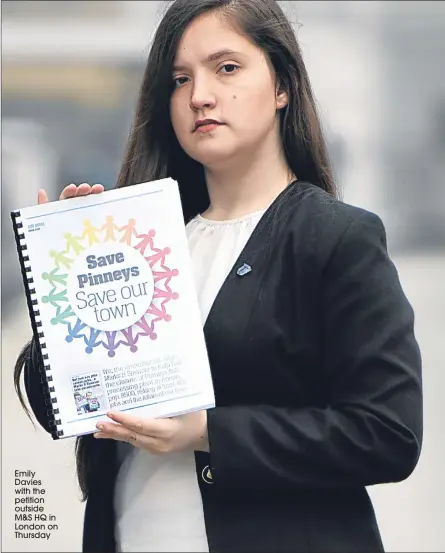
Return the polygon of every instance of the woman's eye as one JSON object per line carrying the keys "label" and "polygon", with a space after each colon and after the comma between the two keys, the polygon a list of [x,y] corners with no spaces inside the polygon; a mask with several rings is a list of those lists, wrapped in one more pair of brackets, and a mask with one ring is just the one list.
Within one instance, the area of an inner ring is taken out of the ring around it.
{"label": "woman's eye", "polygon": [[240,67],[234,64],[224,64],[220,69],[221,72],[224,69],[226,69],[226,74],[230,74],[236,72],[236,71]]}
{"label": "woman's eye", "polygon": [[177,77],[173,79],[174,83],[176,88],[180,86],[181,86],[186,83],[188,78],[186,77]]}

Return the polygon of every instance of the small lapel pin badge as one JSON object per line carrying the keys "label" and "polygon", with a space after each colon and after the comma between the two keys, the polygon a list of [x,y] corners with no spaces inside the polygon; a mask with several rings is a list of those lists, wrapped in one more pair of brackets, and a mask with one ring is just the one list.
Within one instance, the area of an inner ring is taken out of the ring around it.
{"label": "small lapel pin badge", "polygon": [[238,276],[243,276],[247,274],[252,271],[252,270],[251,266],[245,263],[243,265],[238,268],[237,273]]}

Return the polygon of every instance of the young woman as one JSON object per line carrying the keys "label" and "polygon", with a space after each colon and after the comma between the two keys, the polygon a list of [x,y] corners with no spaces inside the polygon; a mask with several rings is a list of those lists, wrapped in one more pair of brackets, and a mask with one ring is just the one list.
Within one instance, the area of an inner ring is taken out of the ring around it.
{"label": "young woman", "polygon": [[[216,395],[216,408],[166,420],[150,420],[117,412],[95,433],[77,441],[78,476],[86,502],[83,551],[94,553],[149,551],[274,552],[382,551],[382,544],[366,486],[406,479],[416,466],[422,443],[422,405],[421,360],[413,329],[413,311],[402,290],[395,267],[387,255],[385,229],[377,215],[341,202],[337,196],[307,74],[293,30],[275,0],[176,0],[168,10],[157,31],[146,68],[134,124],[118,183],[119,187],[169,176],[179,181]],[[24,365],[26,392],[37,420],[46,428],[45,406],[40,389],[39,362],[32,341],[19,356],[15,372],[16,388]],[[103,186],[67,186],[61,197],[100,192]],[[38,201],[48,201],[42,190]]]}

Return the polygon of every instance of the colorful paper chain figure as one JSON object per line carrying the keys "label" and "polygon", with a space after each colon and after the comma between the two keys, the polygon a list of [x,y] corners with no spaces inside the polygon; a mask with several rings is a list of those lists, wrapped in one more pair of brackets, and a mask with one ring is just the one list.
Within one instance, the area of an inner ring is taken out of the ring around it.
{"label": "colorful paper chain figure", "polygon": [[127,245],[131,245],[131,240],[133,236],[137,236],[135,229],[136,222],[135,219],[130,219],[127,225],[119,229],[119,231],[125,231],[123,236],[120,241],[122,243],[126,243]]}
{"label": "colorful paper chain figure", "polygon": [[99,239],[97,238],[97,234],[100,233],[100,229],[94,228],[89,220],[85,220],[84,223],[84,227],[85,229],[82,235],[82,238],[87,238],[88,240],[88,246],[91,246],[90,247],[95,243],[100,243]]}
{"label": "colorful paper chain figure", "polygon": [[73,262],[73,260],[71,259],[66,257],[66,251],[61,252],[57,252],[53,250],[52,249],[49,253],[50,256],[54,259],[55,263],[57,269],[59,269],[61,264],[65,266],[69,270],[71,266]]}
{"label": "colorful paper chain figure", "polygon": [[70,234],[72,233],[66,233],[65,232],[64,237],[66,240],[67,249],[67,253],[71,251],[71,249],[76,256],[80,254],[85,248],[81,245],[80,240],[81,242],[81,237],[75,237]]}
{"label": "colorful paper chain figure", "polygon": [[[50,287],[49,293],[41,298],[42,302],[49,304],[55,309],[55,314],[51,319],[51,325],[67,325],[66,342],[71,343],[78,338],[84,341],[86,354],[91,354],[98,347],[104,347],[109,357],[114,357],[118,348],[125,346],[133,353],[137,351],[140,338],[147,337],[154,341],[157,337],[155,329],[156,323],[169,322],[171,318],[167,311],[167,303],[178,298],[178,294],[171,289],[171,281],[179,274],[177,269],[171,269],[166,264],[166,258],[171,252],[170,248],[156,248],[154,244],[156,233],[153,229],[141,234],[137,233],[135,219],[130,219],[126,225],[119,227],[112,216],[107,216],[104,224],[97,229],[90,220],[84,220],[82,236],[75,236],[68,232],[63,235],[65,240],[65,250],[60,252],[51,250],[50,254],[55,266],[51,271],[42,273],[42,277]],[[131,327],[122,330],[110,332],[91,328],[77,317],[68,302],[67,291],[68,274],[63,269],[70,270],[76,256],[92,245],[111,241],[125,243],[142,254],[152,271],[154,283],[154,290],[151,303],[143,317]]]}
{"label": "colorful paper chain figure", "polygon": [[137,351],[137,347],[136,344],[138,340],[139,336],[139,333],[135,336],[133,336],[133,331],[132,327],[127,328],[129,329],[122,330],[122,333],[126,339],[125,345],[129,347],[131,352],[133,353]]}
{"label": "colorful paper chain figure", "polygon": [[116,337],[118,333],[116,331],[110,332],[106,331],[105,333],[106,337],[106,342],[102,341],[102,344],[107,351],[108,349],[108,356],[110,357],[114,357],[115,355],[115,350],[117,349],[121,342],[116,342]]}
{"label": "colorful paper chain figure", "polygon": [[105,231],[105,236],[104,240],[105,242],[110,241],[115,241],[115,231],[119,230],[117,225],[113,222],[114,220],[112,216],[107,216],[105,220],[106,221],[102,228],[101,227],[101,231]]}
{"label": "colorful paper chain figure", "polygon": [[76,338],[82,338],[86,335],[82,334],[80,334],[80,331],[87,327],[88,326],[79,319],[77,319],[75,324],[73,327],[70,322],[69,324],[68,322],[68,334],[65,339],[68,343],[70,343]]}
{"label": "colorful paper chain figure", "polygon": [[154,249],[153,244],[153,239],[155,236],[155,230],[150,230],[147,234],[143,234],[135,236],[139,239],[143,239],[134,247],[138,251],[143,255],[145,254],[145,251],[147,247],[151,249],[152,250]]}
{"label": "colorful paper chain figure", "polygon": [[151,315],[153,315],[154,319],[153,317],[152,323],[155,323],[160,321],[164,321],[168,322],[171,321],[171,315],[167,314],[163,304],[161,304],[160,308],[157,306],[152,302],[152,303],[146,312],[146,314]]}
{"label": "colorful paper chain figure", "polygon": [[149,262],[150,268],[151,268],[157,263],[164,265],[166,256],[171,253],[170,247],[166,247],[166,248],[158,250],[157,251],[156,249],[154,254],[150,256],[145,256],[145,259]]}
{"label": "colorful paper chain figure", "polygon": [[151,339],[154,340],[158,337],[154,331],[154,322],[152,321],[148,322],[144,316],[140,321],[136,323],[136,326],[142,329],[144,331],[139,335],[143,336],[147,336]]}
{"label": "colorful paper chain figure", "polygon": [[56,312],[56,316],[51,319],[51,324],[53,325],[62,324],[68,324],[66,320],[67,319],[75,315],[70,305],[69,305],[62,311],[60,307],[58,307]]}
{"label": "colorful paper chain figure", "polygon": [[49,273],[45,272],[41,275],[43,279],[48,281],[52,287],[56,287],[59,284],[63,286],[67,286],[67,280],[68,274],[64,274],[60,275],[57,274],[59,270],[60,269],[56,268]]}
{"label": "colorful paper chain figure", "polygon": [[56,287],[52,288],[48,296],[43,296],[42,299],[43,303],[49,303],[54,307],[59,308],[58,302],[67,302],[69,301],[66,295],[67,295],[67,291],[66,289],[57,293],[56,292]]}
{"label": "colorful paper chain figure", "polygon": [[89,329],[90,331],[88,339],[84,334],[84,339],[86,346],[85,350],[87,354],[91,354],[92,353],[94,348],[102,344],[102,342],[97,340],[99,337],[101,333],[101,331],[96,329],[90,328]]}

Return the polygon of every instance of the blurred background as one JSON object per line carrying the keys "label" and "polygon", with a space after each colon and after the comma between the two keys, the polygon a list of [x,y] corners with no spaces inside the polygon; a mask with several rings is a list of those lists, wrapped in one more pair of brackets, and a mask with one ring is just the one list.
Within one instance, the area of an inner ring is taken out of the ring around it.
{"label": "blurred background", "polygon": [[[404,483],[370,489],[387,551],[445,551],[445,454],[442,400],[445,383],[441,343],[445,335],[445,2],[420,1],[288,1],[281,4],[295,26],[322,115],[335,171],[345,201],[377,212],[385,223],[390,251],[416,315],[416,330],[424,358],[425,430],[423,454],[414,475]],[[31,333],[9,217],[10,210],[34,204],[39,187],[47,188],[51,199],[56,199],[65,184],[87,182],[114,187],[151,38],[168,2],[144,1],[14,1],[2,0],[2,331],[3,551],[80,551],[83,509],[74,477],[73,442],[55,443],[26,419],[12,390],[12,367],[18,352]],[[59,528],[48,542],[14,539],[14,470],[34,470],[47,488],[47,509],[58,517]]]}

